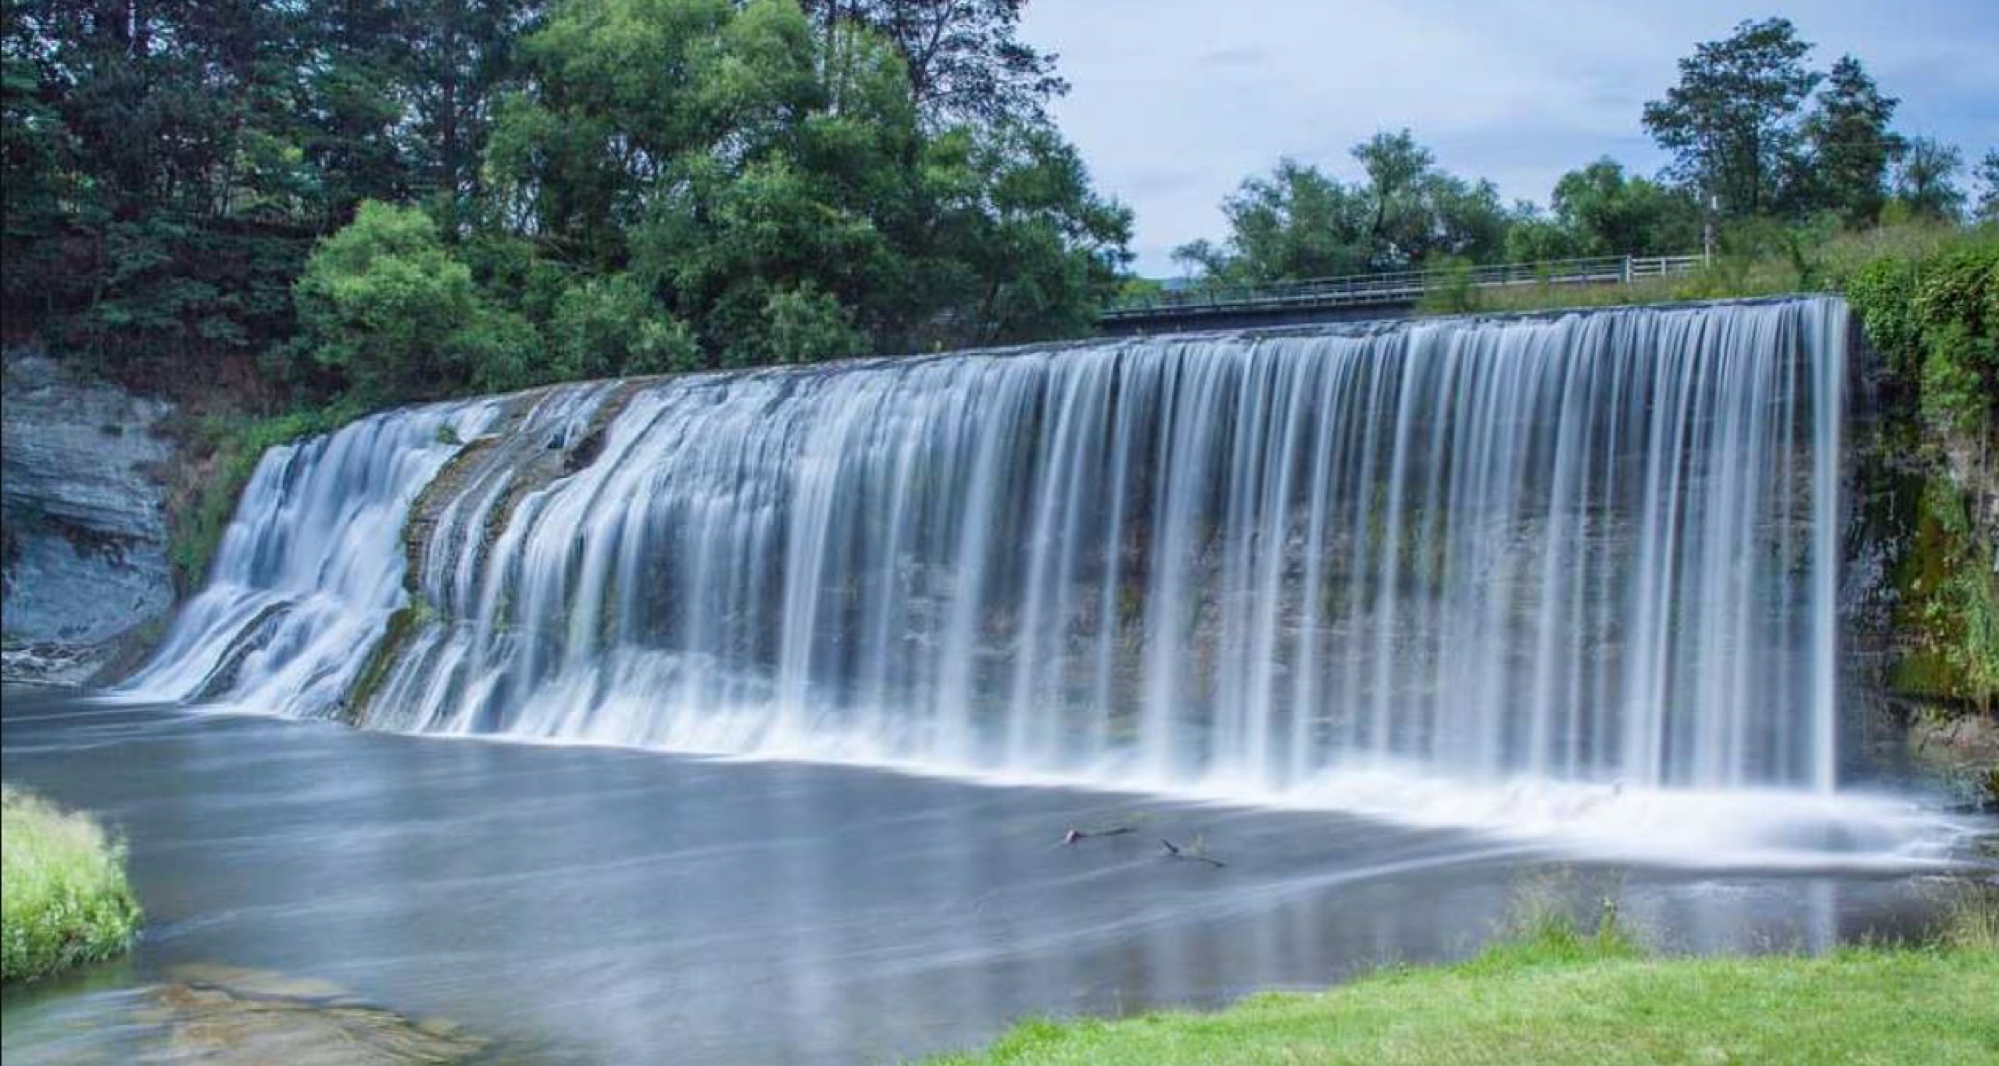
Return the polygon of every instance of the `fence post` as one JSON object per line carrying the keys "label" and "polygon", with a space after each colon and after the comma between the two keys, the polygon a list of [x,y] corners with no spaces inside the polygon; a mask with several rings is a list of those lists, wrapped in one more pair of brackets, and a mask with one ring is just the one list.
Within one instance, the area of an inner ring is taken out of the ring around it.
{"label": "fence post", "polygon": [[1623,256],[1621,266],[1621,280],[1623,284],[1628,286],[1631,282],[1632,278],[1632,260],[1631,255],[1627,254]]}

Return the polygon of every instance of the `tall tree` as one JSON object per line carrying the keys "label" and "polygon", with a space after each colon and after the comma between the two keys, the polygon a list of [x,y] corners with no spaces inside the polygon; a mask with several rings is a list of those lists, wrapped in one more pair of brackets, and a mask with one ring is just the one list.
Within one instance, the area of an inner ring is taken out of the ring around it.
{"label": "tall tree", "polygon": [[1818,97],[1816,107],[1802,125],[1811,160],[1800,198],[1802,206],[1836,210],[1849,226],[1872,224],[1886,201],[1889,166],[1907,147],[1900,136],[1889,130],[1898,99],[1883,95],[1857,59],[1849,55],[1841,57],[1833,66]]}
{"label": "tall tree", "polygon": [[1057,56],[1039,51],[1019,38],[1019,22],[1028,0],[803,0],[802,6],[830,42],[844,21],[866,26],[887,40],[899,53],[907,68],[912,97],[927,125],[935,127],[957,122],[988,124],[1044,121],[1047,101],[1066,92],[1069,86],[1056,72]]}
{"label": "tall tree", "polygon": [[515,43],[537,25],[542,5],[536,0],[409,0],[406,98],[413,118],[414,162],[422,186],[462,204],[475,199],[481,190],[480,161],[491,126],[495,103],[517,74]]}
{"label": "tall tree", "polygon": [[1813,46],[1798,37],[1793,24],[1784,18],[1742,22],[1727,39],[1699,44],[1694,55],[1679,60],[1680,79],[1663,100],[1646,103],[1642,121],[1655,140],[1674,156],[1668,173],[1697,190],[1704,200],[1712,196],[1727,217],[1753,216],[1773,209],[1779,204],[1783,177],[1793,171],[1799,138],[1795,116],[1820,79],[1802,63]]}
{"label": "tall tree", "polygon": [[1955,180],[1963,165],[1962,154],[1958,148],[1927,137],[1917,137],[1909,141],[1897,177],[1897,197],[1914,215],[1952,222],[1960,218],[1966,196]]}

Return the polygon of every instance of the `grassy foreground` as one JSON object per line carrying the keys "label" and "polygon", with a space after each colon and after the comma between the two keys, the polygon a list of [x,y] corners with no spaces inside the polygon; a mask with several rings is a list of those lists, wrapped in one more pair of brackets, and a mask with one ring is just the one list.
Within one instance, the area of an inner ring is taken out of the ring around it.
{"label": "grassy foreground", "polygon": [[139,927],[141,912],[126,881],[122,850],[89,815],[62,811],[39,799],[10,788],[0,792],[0,980],[11,982],[31,980],[118,954],[129,944]]}
{"label": "grassy foreground", "polygon": [[1260,994],[1214,1014],[1157,1013],[1119,1021],[1024,1022],[983,1054],[939,1059],[939,1063],[1199,1063],[1510,1064],[1723,1063],[1999,1063],[1999,921],[1990,898],[1961,908],[1948,934],[1935,946],[1847,948],[1816,959],[1787,956],[1692,958],[1649,957],[1613,926],[1588,936],[1549,922],[1468,962],[1448,967],[1387,970],[1322,994]]}

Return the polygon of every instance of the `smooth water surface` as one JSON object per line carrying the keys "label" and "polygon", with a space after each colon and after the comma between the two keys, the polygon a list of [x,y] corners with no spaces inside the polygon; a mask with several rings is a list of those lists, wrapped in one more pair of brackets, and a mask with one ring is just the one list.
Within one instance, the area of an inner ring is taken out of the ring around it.
{"label": "smooth water surface", "polygon": [[[1654,940],[1673,950],[1821,949],[1843,939],[1919,932],[1936,906],[1935,870],[1677,871],[1580,863],[1525,843],[1318,812],[1256,810],[1060,788],[999,787],[830,765],[709,760],[624,750],[457,741],[351,731],[334,725],[98,704],[26,690],[8,690],[4,718],[5,779],[102,814],[129,838],[132,875],[150,924],[130,959],[6,998],[4,1051],[8,1063],[122,1061],[157,1053],[144,1009],[148,991],[190,966],[240,967],[333,986],[411,1018],[445,1017],[488,1041],[491,1062],[885,1061],[983,1042],[1026,1014],[1124,1013],[1161,1005],[1215,1005],[1257,989],[1318,987],[1382,963],[1462,957],[1491,933],[1522,884],[1561,869],[1580,906],[1611,893]],[[1225,867],[1162,858],[1159,838],[1202,843]],[[1136,832],[1060,847],[1064,831],[1123,825]]]}

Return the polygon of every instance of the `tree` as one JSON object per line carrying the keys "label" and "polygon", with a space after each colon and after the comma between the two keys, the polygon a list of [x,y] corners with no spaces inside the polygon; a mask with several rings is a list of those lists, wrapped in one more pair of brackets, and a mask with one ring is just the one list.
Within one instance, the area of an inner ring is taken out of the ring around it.
{"label": "tree", "polygon": [[[1045,118],[1043,104],[1064,89],[1049,57],[1018,40],[1021,0],[818,0],[723,0],[7,0],[0,30],[0,140],[7,331],[142,386],[256,382],[263,357],[290,358],[288,382],[307,400],[344,387],[388,398],[767,357],[801,358],[1085,332],[1129,257],[1130,211],[1094,191],[1080,157]],[[406,327],[366,317],[403,304],[424,318]],[[383,215],[383,204],[422,205],[419,215]]]}
{"label": "tree", "polygon": [[1552,208],[1557,219],[1576,230],[1582,255],[1663,254],[1681,253],[1697,246],[1699,239],[1699,206],[1686,194],[1637,176],[1628,176],[1621,165],[1606,157],[1561,177],[1552,194]]}
{"label": "tree", "polygon": [[1406,130],[1381,133],[1354,147],[1351,153],[1367,175],[1365,183],[1346,185],[1307,164],[1283,159],[1269,176],[1248,178],[1222,206],[1231,230],[1225,247],[1198,241],[1175,250],[1176,259],[1201,269],[1214,283],[1253,284],[1336,274],[1405,269],[1442,256],[1489,262],[1504,254],[1511,218],[1490,181],[1467,181],[1437,169],[1433,155]]}
{"label": "tree", "polygon": [[480,160],[489,135],[498,95],[511,85],[517,73],[516,46],[522,34],[532,30],[540,16],[538,0],[405,0],[407,47],[405,95],[410,116],[411,163],[421,186],[461,204],[476,198],[481,190]]}
{"label": "tree", "polygon": [[1788,19],[1741,22],[1725,40],[1698,44],[1695,55],[1679,60],[1680,80],[1663,99],[1645,104],[1643,123],[1660,146],[1674,155],[1668,173],[1697,191],[1703,199],[1714,197],[1726,217],[1751,216],[1774,209],[1781,201],[1781,178],[1794,170],[1799,137],[1794,117],[1820,78],[1802,64],[1812,45],[1799,39]]}
{"label": "tree", "polygon": [[1886,201],[1889,165],[1906,149],[1903,140],[1889,128],[1898,100],[1882,95],[1857,59],[1849,55],[1838,60],[1831,70],[1813,113],[1804,120],[1803,133],[1810,155],[1810,165],[1799,192],[1800,207],[1836,210],[1850,227],[1874,223]]}
{"label": "tree", "polygon": [[[842,20],[833,35],[818,33],[790,0],[759,0],[739,8],[722,0],[611,0],[558,5],[521,47],[527,87],[502,104],[489,151],[490,196],[521,238],[537,243],[540,255],[584,276],[627,272],[690,329],[711,360],[725,363],[846,353],[842,330],[881,350],[1085,331],[1127,254],[1130,212],[1094,193],[1078,154],[1045,123],[1008,122],[926,129],[899,50],[860,21]],[[787,324],[780,339],[770,334],[774,314]]]}
{"label": "tree", "polygon": [[1048,101],[1067,92],[1068,84],[1055,73],[1056,56],[1038,51],[1018,38],[1018,25],[1027,0],[804,0],[803,7],[823,36],[831,43],[843,24],[861,25],[892,44],[906,66],[913,101],[929,126],[936,128],[956,123],[987,125],[1042,123]]}
{"label": "tree", "polygon": [[469,268],[445,249],[434,222],[420,210],[365,201],[349,226],[318,243],[297,283],[295,293],[304,351],[317,365],[337,375],[350,390],[375,403],[449,395],[477,382],[506,385],[534,377],[531,333],[506,312],[493,309],[475,287]]}
{"label": "tree", "polygon": [[1999,149],[1988,149],[1981,159],[1978,168],[1978,175],[1983,188],[1974,213],[1981,222],[1999,220]]}
{"label": "tree", "polygon": [[1966,196],[1956,183],[1956,176],[1963,167],[1962,155],[1958,148],[1927,137],[1918,137],[1910,140],[1899,170],[1897,181],[1897,198],[1916,216],[1955,222],[1960,217]]}
{"label": "tree", "polygon": [[1249,177],[1221,206],[1231,232],[1226,250],[1201,240],[1175,250],[1175,258],[1203,271],[1218,283],[1251,284],[1362,272],[1368,267],[1365,223],[1367,206],[1358,194],[1308,164],[1284,158],[1268,176]]}

